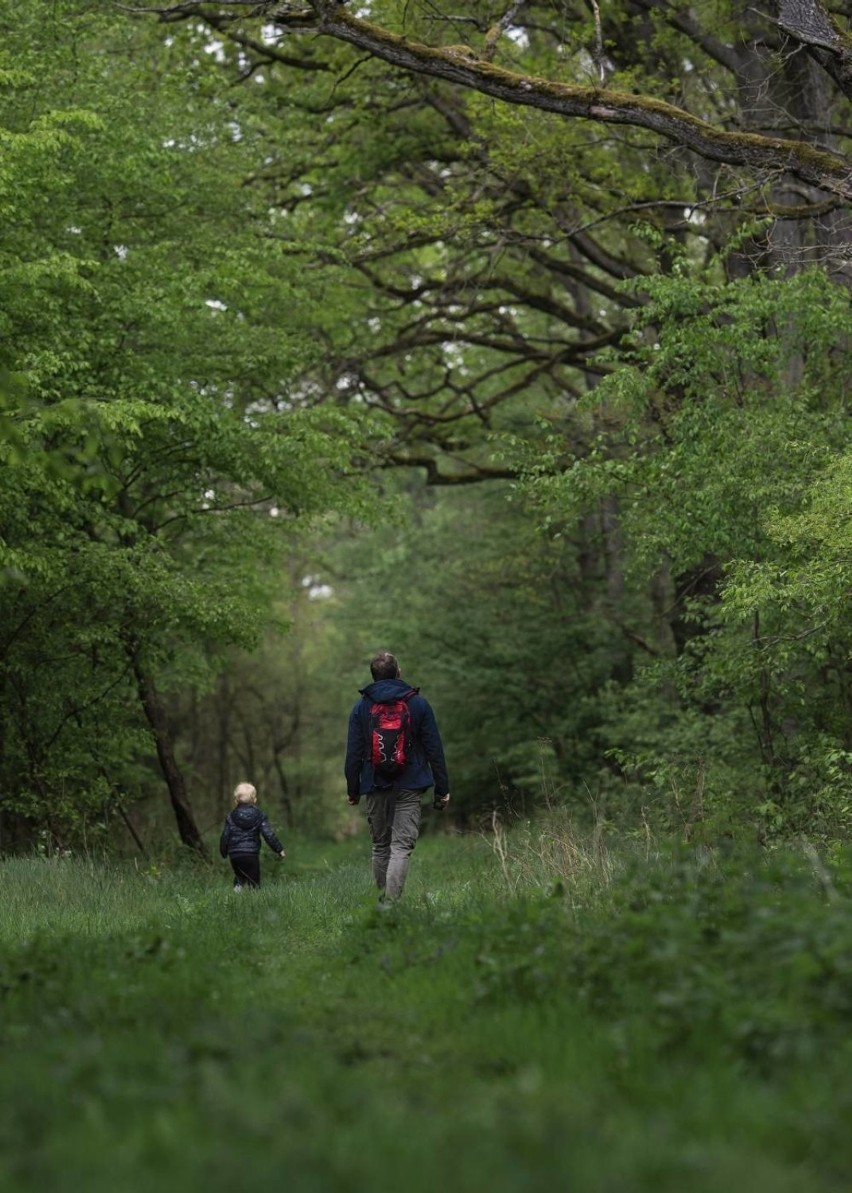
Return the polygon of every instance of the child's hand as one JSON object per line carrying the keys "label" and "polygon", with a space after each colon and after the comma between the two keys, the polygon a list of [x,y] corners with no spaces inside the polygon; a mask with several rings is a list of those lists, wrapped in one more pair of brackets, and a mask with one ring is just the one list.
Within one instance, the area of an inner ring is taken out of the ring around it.
{"label": "child's hand", "polygon": [[285,851],[282,849],[279,854],[279,857],[283,859],[286,855]]}

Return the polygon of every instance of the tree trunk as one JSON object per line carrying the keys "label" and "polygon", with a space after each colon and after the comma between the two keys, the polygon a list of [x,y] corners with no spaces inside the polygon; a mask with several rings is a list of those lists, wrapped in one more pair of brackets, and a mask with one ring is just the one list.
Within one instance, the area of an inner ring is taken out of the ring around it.
{"label": "tree trunk", "polygon": [[209,855],[197,826],[187,793],[184,778],[176,759],[172,740],[163,706],[153,680],[141,664],[136,650],[130,645],[128,651],[137,683],[140,699],[145,715],[154,737],[159,762],[167,786],[181,842],[208,860]]}

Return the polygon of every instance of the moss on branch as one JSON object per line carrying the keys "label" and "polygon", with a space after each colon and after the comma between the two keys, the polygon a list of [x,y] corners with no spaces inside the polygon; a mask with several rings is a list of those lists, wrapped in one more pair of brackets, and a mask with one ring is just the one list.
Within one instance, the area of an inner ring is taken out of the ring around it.
{"label": "moss on branch", "polygon": [[[626,124],[641,128],[668,139],[707,159],[766,172],[788,172],[805,182],[846,200],[852,199],[852,163],[849,159],[802,141],[720,129],[673,105],[655,98],[596,87],[574,85],[512,71],[476,57],[473,51],[458,53],[459,47],[432,46],[405,38],[379,26],[352,16],[345,8],[317,3],[314,10],[317,29],[326,35],[347,42],[402,69],[441,78],[506,102],[524,105],[565,116],[598,121],[605,124]],[[294,17],[283,14],[275,16],[288,25]],[[297,14],[304,28],[305,13]]]}

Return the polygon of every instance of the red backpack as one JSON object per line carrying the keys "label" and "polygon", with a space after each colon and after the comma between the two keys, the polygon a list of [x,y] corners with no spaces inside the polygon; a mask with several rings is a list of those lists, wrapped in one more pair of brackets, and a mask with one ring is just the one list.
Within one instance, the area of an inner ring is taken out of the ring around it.
{"label": "red backpack", "polygon": [[372,703],[370,710],[370,760],[377,775],[393,780],[402,773],[410,761],[412,745],[411,716],[407,701],[416,693],[416,689],[412,689],[393,701]]}

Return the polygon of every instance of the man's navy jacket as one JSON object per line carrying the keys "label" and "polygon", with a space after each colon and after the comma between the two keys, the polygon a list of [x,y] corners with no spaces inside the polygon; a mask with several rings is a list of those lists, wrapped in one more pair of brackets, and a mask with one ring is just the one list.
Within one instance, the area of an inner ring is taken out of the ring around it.
{"label": "man's navy jacket", "polygon": [[[436,796],[442,797],[450,791],[443,748],[434,713],[429,702],[401,678],[374,681],[361,690],[362,698],[355,704],[350,715],[344,773],[346,778],[348,796],[353,799],[377,789],[418,790],[434,786]],[[408,699],[412,732],[411,761],[395,780],[377,780],[370,758],[370,712],[372,704],[397,700],[413,690],[415,694]]]}

